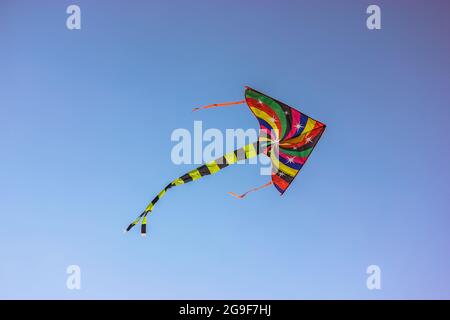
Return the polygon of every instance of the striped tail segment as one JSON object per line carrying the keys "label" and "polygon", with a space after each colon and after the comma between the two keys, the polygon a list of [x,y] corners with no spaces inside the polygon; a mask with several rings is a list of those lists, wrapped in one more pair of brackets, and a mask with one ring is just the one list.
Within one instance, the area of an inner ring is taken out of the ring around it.
{"label": "striped tail segment", "polygon": [[140,215],[127,227],[126,232],[130,230],[142,220],[141,225],[141,235],[145,237],[147,230],[146,226],[147,224],[147,217],[148,213],[152,212],[155,205],[166,193],[170,189],[175,186],[178,186],[193,181],[197,180],[205,176],[213,174],[230,165],[242,160],[248,159],[257,156],[261,151],[258,142],[253,143],[231,152],[230,152],[219,158],[203,165],[195,169],[176,179],[169,184],[154,198]]}

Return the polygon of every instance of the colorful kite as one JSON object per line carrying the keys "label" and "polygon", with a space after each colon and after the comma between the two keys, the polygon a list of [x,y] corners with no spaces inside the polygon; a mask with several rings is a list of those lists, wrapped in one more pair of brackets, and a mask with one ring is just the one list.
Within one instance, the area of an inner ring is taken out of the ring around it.
{"label": "colorful kite", "polygon": [[270,157],[272,164],[272,172],[271,181],[261,187],[253,189],[241,195],[231,194],[236,197],[243,198],[249,193],[273,184],[282,195],[293,181],[307,160],[323,133],[326,126],[322,123],[277,100],[246,86],[245,95],[245,100],[240,101],[209,105],[201,108],[195,108],[194,111],[211,108],[229,106],[246,103],[259,122],[260,128],[260,134],[258,141],[240,148],[185,174],[167,185],[150,203],[145,209],[126,229],[127,232],[141,221],[141,235],[146,236],[147,215],[151,212],[158,201],[169,189],[201,178],[207,175],[213,174],[224,168],[241,160],[252,158],[262,153]]}

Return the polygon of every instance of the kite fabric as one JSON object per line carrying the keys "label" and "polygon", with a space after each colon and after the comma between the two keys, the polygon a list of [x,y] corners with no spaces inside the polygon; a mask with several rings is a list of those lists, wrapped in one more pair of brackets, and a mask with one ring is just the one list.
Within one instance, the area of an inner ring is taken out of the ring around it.
{"label": "kite fabric", "polygon": [[147,215],[153,210],[154,206],[165,194],[172,187],[181,185],[215,173],[226,167],[239,161],[254,157],[261,153],[271,158],[272,166],[271,182],[240,195],[229,193],[238,198],[243,198],[249,193],[273,184],[282,195],[290,185],[306,162],[319,140],[325,129],[326,125],[275,99],[246,86],[245,95],[245,100],[239,101],[208,105],[204,107],[194,109],[193,111],[204,109],[237,105],[246,103],[260,124],[260,135],[257,142],[252,143],[205,164],[189,172],[168,184],[150,203],[145,209],[127,228],[126,233],[141,221],[141,235],[146,236]]}

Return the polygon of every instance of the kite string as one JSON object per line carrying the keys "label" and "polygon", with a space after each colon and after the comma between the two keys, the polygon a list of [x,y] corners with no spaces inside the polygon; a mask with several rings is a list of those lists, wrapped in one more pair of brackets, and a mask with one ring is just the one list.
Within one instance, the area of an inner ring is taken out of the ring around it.
{"label": "kite string", "polygon": [[240,100],[242,101],[230,102],[220,103],[212,104],[201,107],[194,108],[192,111],[194,112],[203,109],[208,109],[218,107],[223,107],[237,105],[239,104],[243,104],[247,101],[243,100]]}
{"label": "kite string", "polygon": [[252,189],[246,192],[241,195],[237,195],[236,193],[232,192],[227,192],[231,195],[239,199],[241,199],[245,197],[248,194],[252,192],[257,191],[264,188],[269,186],[272,185],[273,182],[271,181],[259,187],[255,188]]}

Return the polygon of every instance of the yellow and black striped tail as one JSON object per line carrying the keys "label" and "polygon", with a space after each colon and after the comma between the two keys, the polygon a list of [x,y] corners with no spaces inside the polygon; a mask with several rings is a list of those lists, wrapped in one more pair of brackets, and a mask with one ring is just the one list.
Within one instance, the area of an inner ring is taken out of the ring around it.
{"label": "yellow and black striped tail", "polygon": [[219,158],[206,164],[201,166],[196,169],[189,172],[168,184],[149,204],[141,214],[126,228],[126,233],[141,221],[141,235],[146,236],[147,214],[152,211],[154,206],[165,194],[170,188],[190,182],[215,173],[224,168],[239,161],[251,158],[256,156],[261,152],[258,142],[253,143],[231,152],[230,152]]}

